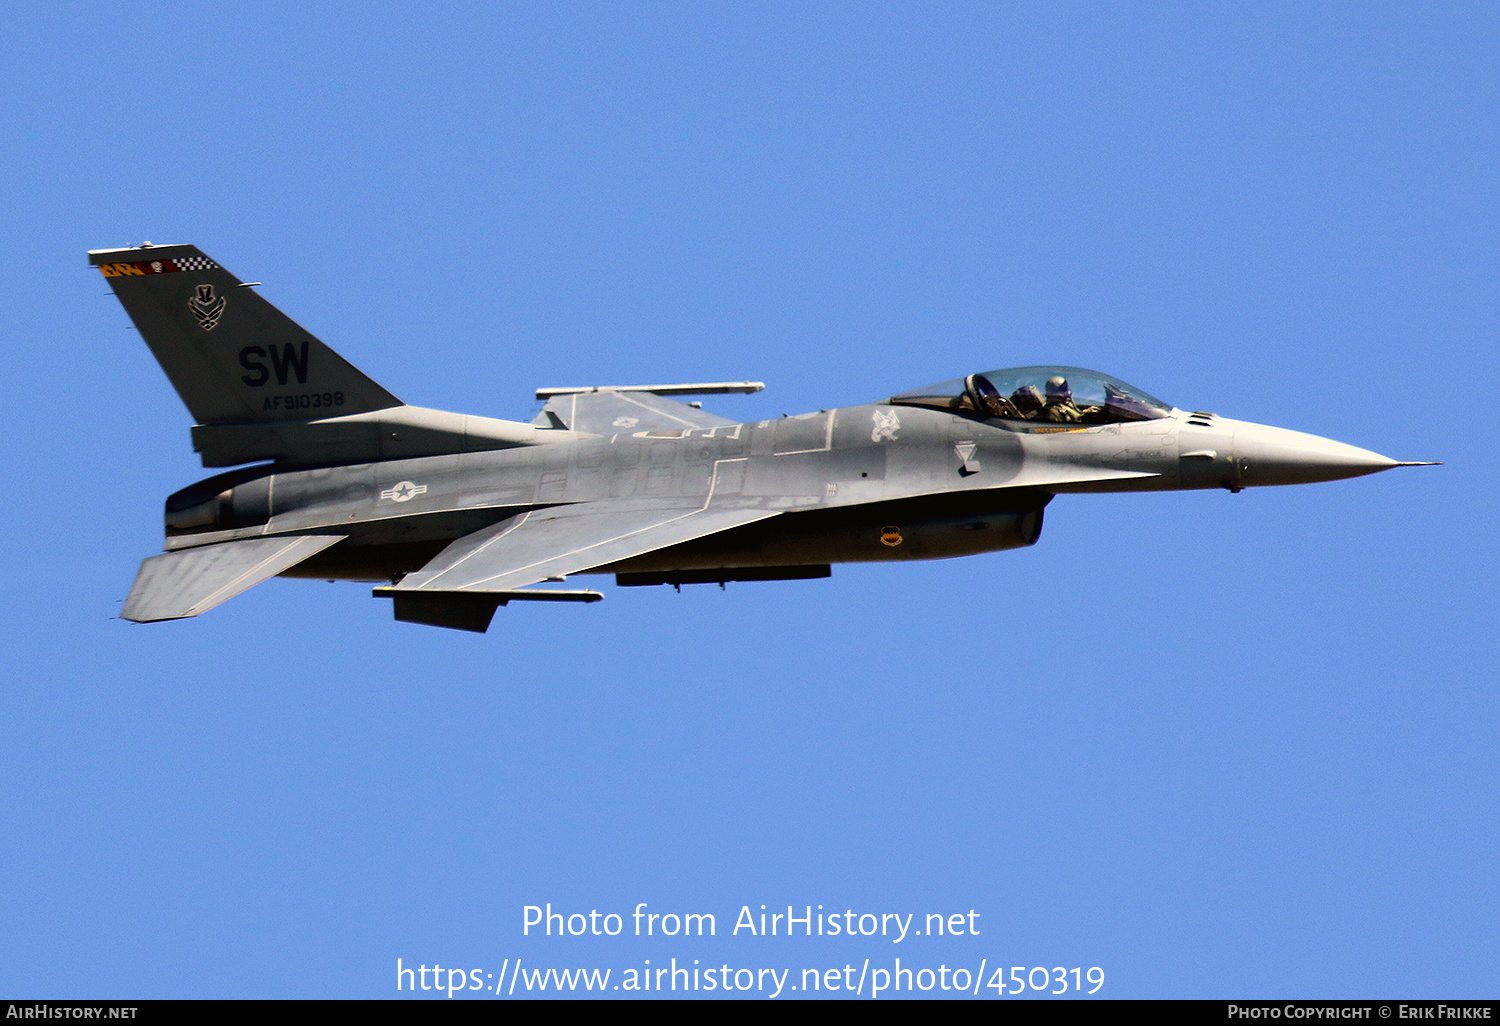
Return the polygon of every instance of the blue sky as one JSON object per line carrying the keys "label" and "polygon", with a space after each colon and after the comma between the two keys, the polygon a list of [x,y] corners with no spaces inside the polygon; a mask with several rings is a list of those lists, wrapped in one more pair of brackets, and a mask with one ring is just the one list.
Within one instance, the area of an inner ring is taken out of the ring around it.
{"label": "blue sky", "polygon": [[[1494,430],[1500,12],[1486,4],[645,4],[303,5],[297,10],[174,4],[41,6],[9,19],[0,47],[0,172],[10,239],[0,379],[8,384],[6,649],[0,753],[0,994],[34,997],[393,997],[396,961],[499,974],[503,964],[624,971],[670,962],[793,970],[859,967],[1100,966],[1109,997],[1494,997],[1500,953]],[[593,607],[506,607],[485,637],[395,623],[365,585],[273,580],[196,620],[136,627],[115,618],[140,559],[159,550],[162,498],[199,477],[184,410],[84,253],[143,241],[195,243],[408,403],[529,420],[536,386],[758,378],[767,391],[705,404],[746,420],[856,403],[980,369],[1054,362],[1100,368],[1182,407],[1313,432],[1435,467],[1303,488],[1057,499],[1034,549],[924,564],[837,567],[831,581],[618,590]],[[980,913],[978,936],[768,938],[729,933],[742,905],[878,914]],[[619,938],[522,936],[522,908],[627,915]],[[715,938],[630,937],[629,912],[714,913]]]}

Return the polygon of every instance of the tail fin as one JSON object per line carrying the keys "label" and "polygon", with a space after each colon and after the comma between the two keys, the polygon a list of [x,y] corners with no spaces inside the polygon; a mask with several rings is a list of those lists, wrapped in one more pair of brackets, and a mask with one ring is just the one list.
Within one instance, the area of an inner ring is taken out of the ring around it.
{"label": "tail fin", "polygon": [[89,252],[90,263],[99,267],[195,420],[202,425],[263,423],[365,413],[403,405],[397,399],[192,245],[146,246]]}

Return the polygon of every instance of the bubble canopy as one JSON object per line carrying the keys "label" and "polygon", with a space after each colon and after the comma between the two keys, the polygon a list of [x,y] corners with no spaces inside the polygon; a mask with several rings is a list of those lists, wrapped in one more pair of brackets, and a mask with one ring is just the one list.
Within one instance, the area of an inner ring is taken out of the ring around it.
{"label": "bubble canopy", "polygon": [[983,372],[891,396],[889,403],[926,406],[970,416],[1013,420],[1090,425],[1159,419],[1169,415],[1173,407],[1139,389],[1096,371],[1066,366],[1035,366]]}

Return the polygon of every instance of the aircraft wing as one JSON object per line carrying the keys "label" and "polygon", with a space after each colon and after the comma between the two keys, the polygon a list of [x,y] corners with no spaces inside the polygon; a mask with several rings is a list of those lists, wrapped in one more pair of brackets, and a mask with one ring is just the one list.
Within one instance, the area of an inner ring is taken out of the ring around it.
{"label": "aircraft wing", "polygon": [[139,623],[197,616],[340,541],[345,535],[293,535],[242,539],[169,552],[144,559],[121,614],[123,618]]}
{"label": "aircraft wing", "polygon": [[527,585],[609,564],[777,515],[775,510],[696,508],[664,509],[605,503],[591,503],[547,508],[515,517],[456,540],[419,571],[403,578],[397,586],[380,590],[383,595],[507,592]]}
{"label": "aircraft wing", "polygon": [[552,419],[571,430],[603,435],[630,434],[641,431],[672,431],[730,425],[738,422],[645,391],[605,391],[553,395],[534,424],[557,426]]}

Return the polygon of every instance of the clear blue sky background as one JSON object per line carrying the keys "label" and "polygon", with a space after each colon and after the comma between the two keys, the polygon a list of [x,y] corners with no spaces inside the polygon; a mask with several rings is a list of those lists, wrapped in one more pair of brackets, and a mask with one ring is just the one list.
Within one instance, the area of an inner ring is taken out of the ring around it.
{"label": "clear blue sky background", "polygon": [[[1102,966],[1107,996],[1496,996],[1500,951],[1495,482],[1500,10],[1491,4],[304,4],[297,8],[170,3],[31,5],[0,33],[0,181],[4,187],[5,550],[3,711],[0,715],[0,996],[394,996],[395,961],[497,972],[506,958],[541,967],[685,964],[802,967]],[[196,620],[137,627],[115,619],[140,559],[160,549],[162,498],[199,477],[184,410],[84,253],[143,241],[196,243],[409,403],[528,420],[535,386],[757,378],[768,390],[707,405],[743,420],[858,403],[975,370],[1047,361],[1097,367],[1174,402],[1447,465],[1295,489],[1058,499],[1035,549],[929,564],[839,567],[830,581],[617,591],[596,606],[502,608],[486,637],[402,624],[361,585],[274,580]],[[741,905],[883,913],[980,912],[978,938],[730,938]],[[523,905],[713,913],[714,939],[522,937]]]}

